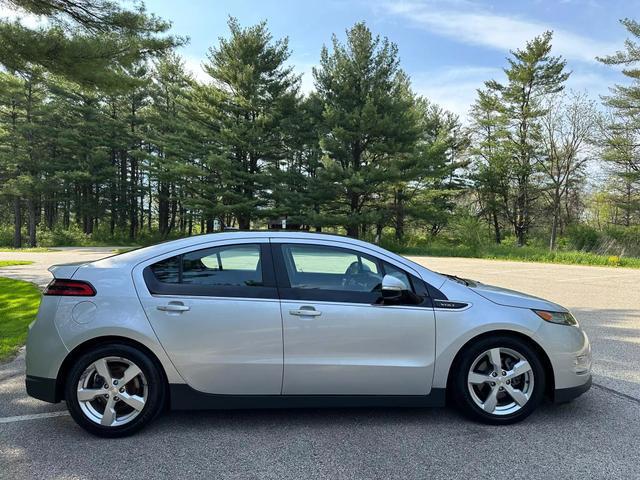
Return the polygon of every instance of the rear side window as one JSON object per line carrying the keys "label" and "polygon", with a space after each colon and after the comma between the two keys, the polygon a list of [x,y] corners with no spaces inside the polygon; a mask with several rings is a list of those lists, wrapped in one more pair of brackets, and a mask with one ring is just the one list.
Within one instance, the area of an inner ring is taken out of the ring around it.
{"label": "rear side window", "polygon": [[260,246],[256,244],[247,244],[245,245],[234,245],[200,250],[169,258],[152,265],[150,268],[157,280],[162,283],[191,285],[244,287],[263,286]]}
{"label": "rear side window", "polygon": [[174,284],[179,283],[180,277],[179,273],[180,271],[180,256],[176,256],[169,258],[155,264],[150,267],[156,279],[161,282]]}

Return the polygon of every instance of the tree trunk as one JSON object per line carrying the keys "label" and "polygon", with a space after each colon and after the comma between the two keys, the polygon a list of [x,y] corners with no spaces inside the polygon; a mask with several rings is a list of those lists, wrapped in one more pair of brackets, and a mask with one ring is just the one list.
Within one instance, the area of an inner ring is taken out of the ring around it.
{"label": "tree trunk", "polygon": [[136,191],[138,184],[138,162],[136,158],[132,156],[130,163],[130,184],[129,207],[129,240],[135,240],[138,227],[138,196]]}
{"label": "tree trunk", "polygon": [[240,230],[250,230],[250,225],[251,219],[250,221],[250,216],[246,214],[243,214],[238,216],[238,225]]}
{"label": "tree trunk", "polygon": [[501,231],[498,217],[497,213],[495,209],[493,209],[492,214],[493,225],[494,229],[495,239],[496,244],[501,244],[502,237],[501,236]]}
{"label": "tree trunk", "polygon": [[14,227],[13,248],[22,248],[22,234],[21,230],[22,224],[22,214],[21,201],[17,195],[14,199]]}
{"label": "tree trunk", "polygon": [[383,224],[381,223],[377,223],[376,225],[375,240],[374,240],[376,244],[379,244],[381,240],[381,237],[383,229]]}
{"label": "tree trunk", "polygon": [[347,232],[347,236],[354,238],[359,238],[359,225],[357,221],[359,212],[358,209],[359,198],[358,194],[353,192],[348,193],[350,200],[350,208],[349,223],[345,227]]}
{"label": "tree trunk", "polygon": [[404,197],[404,193],[402,189],[397,189],[395,193],[395,236],[396,240],[400,242],[404,239],[405,231],[405,220]]}
{"label": "tree trunk", "polygon": [[515,229],[515,233],[517,241],[517,246],[522,247],[526,245],[526,230],[520,225],[516,225]]}
{"label": "tree trunk", "polygon": [[158,186],[158,224],[160,233],[163,237],[167,235],[168,231],[169,217],[169,185],[165,182],[160,182]]}
{"label": "tree trunk", "polygon": [[28,229],[29,245],[32,247],[36,247],[36,214],[37,216],[35,201],[31,198],[27,200],[28,214]]}
{"label": "tree trunk", "polygon": [[551,230],[550,243],[549,245],[550,251],[555,251],[556,247],[557,235],[560,216],[561,201],[559,189],[556,188],[554,193],[553,202],[553,207],[552,226]]}

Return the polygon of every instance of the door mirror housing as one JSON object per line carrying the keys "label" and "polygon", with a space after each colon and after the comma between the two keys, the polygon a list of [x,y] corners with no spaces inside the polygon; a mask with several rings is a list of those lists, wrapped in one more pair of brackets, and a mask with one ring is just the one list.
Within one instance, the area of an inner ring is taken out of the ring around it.
{"label": "door mirror housing", "polygon": [[409,290],[408,286],[401,280],[396,277],[387,274],[383,277],[381,290],[382,292],[382,297],[386,300],[397,300],[401,298],[403,294]]}

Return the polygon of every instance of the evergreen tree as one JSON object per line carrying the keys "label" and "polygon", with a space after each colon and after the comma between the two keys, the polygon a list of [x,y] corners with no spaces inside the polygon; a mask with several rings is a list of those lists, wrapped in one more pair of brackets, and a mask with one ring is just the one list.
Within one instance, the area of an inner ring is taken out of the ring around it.
{"label": "evergreen tree", "polygon": [[620,21],[631,36],[625,43],[625,50],[619,51],[612,55],[598,59],[608,65],[619,65],[624,67],[622,73],[631,82],[626,85],[615,85],[611,90],[611,94],[604,98],[605,104],[612,109],[613,113],[602,129],[603,158],[607,163],[611,177],[613,202],[622,212],[622,218],[614,220],[626,226],[640,221],[640,104],[638,100],[640,96],[640,46],[637,41],[640,37],[640,23],[628,18]]}
{"label": "evergreen tree", "polygon": [[325,181],[339,187],[339,194],[329,207],[329,214],[346,229],[348,236],[358,237],[363,226],[379,222],[379,193],[386,182],[394,182],[400,174],[397,163],[399,157],[411,153],[419,134],[419,119],[407,76],[399,67],[397,47],[385,38],[374,37],[364,23],[359,23],[347,31],[347,42],[343,45],[334,35],[331,52],[323,46],[319,67],[313,71],[318,94],[324,105],[321,145],[326,154],[324,171]]}
{"label": "evergreen tree", "polygon": [[480,205],[480,214],[487,218],[493,230],[495,243],[500,244],[503,238],[502,227],[504,213],[509,202],[509,181],[511,177],[508,146],[507,142],[509,138],[508,125],[508,119],[503,113],[500,98],[490,91],[484,90],[478,90],[478,97],[471,109],[470,113],[473,143],[470,153],[473,160],[470,177],[473,182]]}
{"label": "evergreen tree", "polygon": [[412,153],[401,157],[398,163],[399,171],[398,180],[392,186],[392,203],[391,214],[396,240],[403,241],[408,218],[419,228],[427,226],[429,233],[435,234],[446,225],[454,207],[454,200],[463,187],[462,180],[457,173],[467,162],[462,152],[466,150],[469,138],[463,132],[459,118],[422,98],[418,98],[415,107],[419,113],[419,136]]}
{"label": "evergreen tree", "polygon": [[[231,35],[229,39],[221,39],[219,45],[210,49],[204,68],[213,81],[209,84],[198,85],[194,94],[193,110],[201,125],[205,126],[210,147],[206,159],[210,173],[218,172],[219,184],[225,187],[220,191],[221,217],[228,220],[230,215],[237,220],[239,229],[249,229],[252,220],[261,216],[258,210],[267,206],[265,199],[271,184],[269,170],[286,155],[284,128],[288,117],[296,110],[299,79],[286,64],[290,54],[287,39],[274,41],[264,22],[250,28],[242,28],[233,17],[228,22]],[[217,199],[209,198],[210,203],[217,204]]]}
{"label": "evergreen tree", "polygon": [[20,71],[37,67],[86,86],[117,86],[122,80],[122,70],[184,43],[186,39],[165,35],[171,24],[147,13],[142,3],[135,3],[132,9],[124,9],[116,2],[108,0],[4,0],[18,11],[45,16],[49,22],[41,28],[30,28],[17,21],[0,20],[0,63],[10,70]]}
{"label": "evergreen tree", "polygon": [[508,144],[513,185],[511,196],[504,210],[513,228],[519,246],[525,245],[529,229],[533,220],[532,211],[539,194],[534,185],[532,178],[536,170],[536,163],[541,153],[540,120],[545,114],[543,100],[550,95],[561,91],[570,74],[564,70],[566,63],[561,57],[550,56],[552,33],[546,32],[527,43],[524,49],[513,51],[508,59],[509,66],[505,70],[508,83],[502,84],[494,80],[485,83],[487,88],[492,94],[499,96],[501,103],[501,108],[509,122],[509,139]]}

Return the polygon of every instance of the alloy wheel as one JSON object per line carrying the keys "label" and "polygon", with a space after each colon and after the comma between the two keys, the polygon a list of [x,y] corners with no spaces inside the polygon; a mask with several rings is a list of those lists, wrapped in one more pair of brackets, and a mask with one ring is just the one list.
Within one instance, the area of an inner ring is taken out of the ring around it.
{"label": "alloy wheel", "polygon": [[148,396],[148,385],[145,376],[140,368],[133,362],[125,358],[111,356],[101,358],[90,364],[83,372],[77,384],[77,400],[84,415],[93,422],[105,426],[111,427],[124,425],[130,422],[140,414],[146,403]]}
{"label": "alloy wheel", "polygon": [[478,407],[489,414],[503,416],[515,413],[522,409],[529,401],[534,390],[534,376],[532,368],[528,360],[521,353],[509,348],[496,347],[485,351],[476,357],[470,368],[467,379],[467,385],[472,399]]}

